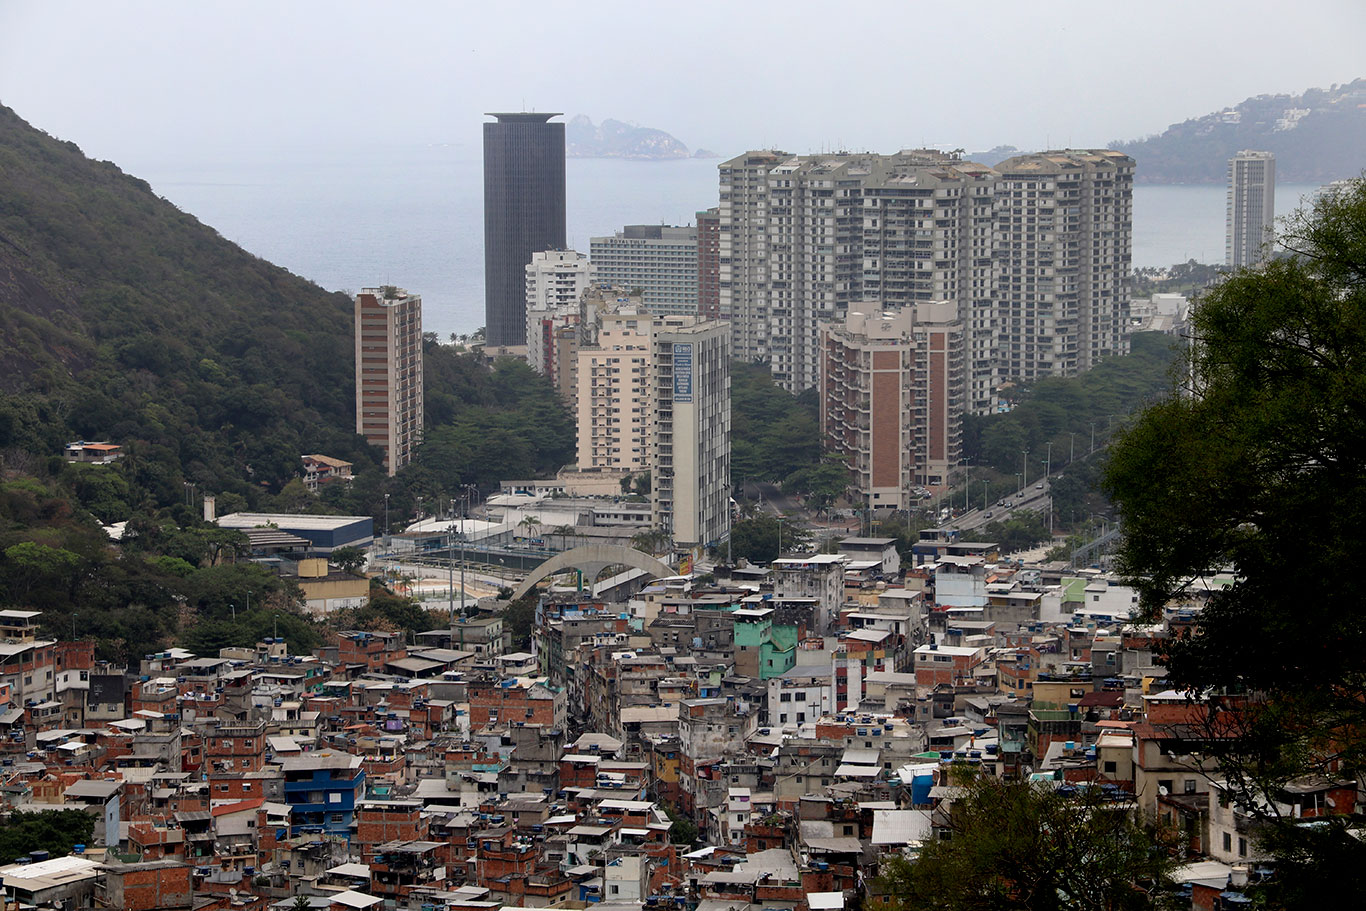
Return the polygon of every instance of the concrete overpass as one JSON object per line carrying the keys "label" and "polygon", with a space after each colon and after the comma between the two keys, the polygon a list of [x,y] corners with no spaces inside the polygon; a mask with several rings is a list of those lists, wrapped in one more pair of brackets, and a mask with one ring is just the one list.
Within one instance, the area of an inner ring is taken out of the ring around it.
{"label": "concrete overpass", "polygon": [[622,545],[591,544],[574,548],[556,555],[533,569],[513,593],[511,600],[517,600],[525,596],[542,580],[569,569],[579,569],[591,582],[606,566],[623,565],[641,570],[655,578],[661,578],[676,575],[671,567],[652,556]]}

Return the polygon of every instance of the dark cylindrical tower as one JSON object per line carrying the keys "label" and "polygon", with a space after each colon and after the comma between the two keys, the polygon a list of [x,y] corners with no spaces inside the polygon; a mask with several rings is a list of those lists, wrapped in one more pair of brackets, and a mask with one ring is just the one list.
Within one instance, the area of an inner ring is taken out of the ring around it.
{"label": "dark cylindrical tower", "polygon": [[565,124],[548,122],[557,113],[492,113],[498,121],[484,124],[486,343],[492,347],[525,344],[525,268],[535,252],[566,247]]}

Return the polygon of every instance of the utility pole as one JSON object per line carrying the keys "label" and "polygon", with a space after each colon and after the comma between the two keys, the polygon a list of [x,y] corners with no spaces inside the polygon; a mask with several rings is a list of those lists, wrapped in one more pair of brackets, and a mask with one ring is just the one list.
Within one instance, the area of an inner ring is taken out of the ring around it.
{"label": "utility pole", "polygon": [[1051,474],[1051,440],[1047,442],[1046,469],[1045,477],[1048,478]]}
{"label": "utility pole", "polygon": [[1091,438],[1090,453],[1094,453],[1095,449],[1095,422],[1090,422],[1091,434]]}
{"label": "utility pole", "polygon": [[1075,435],[1074,431],[1069,433],[1071,439],[1070,443],[1069,458],[1069,464],[1074,460],[1075,452]]}
{"label": "utility pole", "polygon": [[1028,486],[1027,461],[1029,450],[1026,449],[1022,451],[1022,458],[1023,468],[1022,475],[1023,479],[1021,491]]}

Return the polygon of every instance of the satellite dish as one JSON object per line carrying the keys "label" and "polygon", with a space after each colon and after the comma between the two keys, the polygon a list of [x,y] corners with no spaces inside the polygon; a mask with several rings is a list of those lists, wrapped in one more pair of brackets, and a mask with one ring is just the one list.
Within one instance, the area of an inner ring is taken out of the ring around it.
{"label": "satellite dish", "polygon": [[1168,796],[1168,789],[1164,786],[1159,786],[1158,791],[1159,796]]}

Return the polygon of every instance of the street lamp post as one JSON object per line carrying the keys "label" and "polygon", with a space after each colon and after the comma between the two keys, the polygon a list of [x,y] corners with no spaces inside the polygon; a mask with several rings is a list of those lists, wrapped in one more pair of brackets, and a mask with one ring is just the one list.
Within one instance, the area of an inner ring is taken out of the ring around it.
{"label": "street lamp post", "polygon": [[1095,426],[1096,422],[1090,422],[1091,434],[1091,438],[1090,453],[1094,453],[1095,449]]}
{"label": "street lamp post", "polygon": [[1069,460],[1069,464],[1074,460],[1075,452],[1075,432],[1069,432],[1070,439]]}
{"label": "street lamp post", "polygon": [[1023,479],[1021,491],[1028,486],[1027,465],[1027,459],[1029,451],[1027,448],[1022,451],[1022,461],[1023,469],[1022,473]]}
{"label": "street lamp post", "polygon": [[390,494],[384,493],[385,515],[384,537],[387,539],[389,534],[389,506]]}
{"label": "street lamp post", "polygon": [[1047,442],[1046,469],[1045,477],[1048,478],[1051,474],[1051,440]]}

